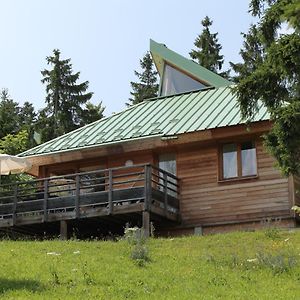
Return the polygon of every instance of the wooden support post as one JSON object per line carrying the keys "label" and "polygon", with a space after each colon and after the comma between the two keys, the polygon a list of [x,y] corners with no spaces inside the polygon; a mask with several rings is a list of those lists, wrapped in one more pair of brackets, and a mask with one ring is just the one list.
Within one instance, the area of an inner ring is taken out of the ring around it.
{"label": "wooden support post", "polygon": [[168,177],[166,173],[165,172],[163,176],[164,178],[164,215],[167,216],[168,208],[168,190],[167,192],[168,186]]}
{"label": "wooden support post", "polygon": [[109,184],[108,188],[109,188],[108,192],[108,196],[109,206],[108,213],[109,215],[113,213],[113,178],[112,169],[109,169]]}
{"label": "wooden support post", "polygon": [[143,233],[145,238],[148,238],[150,235],[150,213],[147,211],[143,211],[142,219],[143,227]]}
{"label": "wooden support post", "polygon": [[68,237],[67,222],[66,220],[61,220],[60,223],[60,239],[63,240],[67,240]]}
{"label": "wooden support post", "polygon": [[45,223],[48,219],[48,212],[47,208],[48,202],[48,196],[49,182],[47,178],[44,182],[44,201],[43,205],[44,215],[44,221]]}
{"label": "wooden support post", "polygon": [[75,182],[76,187],[75,204],[75,210],[76,218],[79,218],[80,216],[80,175],[76,175]]}
{"label": "wooden support post", "polygon": [[17,203],[18,187],[16,183],[14,186],[14,191],[13,206],[13,217],[12,215],[13,219],[13,226],[16,225],[16,215]]}
{"label": "wooden support post", "polygon": [[151,165],[146,165],[145,168],[144,173],[145,171],[145,197],[144,210],[149,211],[152,199],[152,170]]}

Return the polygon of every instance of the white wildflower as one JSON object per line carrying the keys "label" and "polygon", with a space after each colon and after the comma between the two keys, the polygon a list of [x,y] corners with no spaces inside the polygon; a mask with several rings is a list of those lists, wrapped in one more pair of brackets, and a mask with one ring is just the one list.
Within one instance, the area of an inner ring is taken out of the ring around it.
{"label": "white wildflower", "polygon": [[78,250],[76,251],[74,251],[73,254],[80,254],[80,251]]}
{"label": "white wildflower", "polygon": [[257,261],[257,258],[252,258],[254,259],[247,259],[247,262],[253,262]]}
{"label": "white wildflower", "polygon": [[47,252],[47,255],[51,255],[58,256],[62,254],[55,252],[54,252]]}

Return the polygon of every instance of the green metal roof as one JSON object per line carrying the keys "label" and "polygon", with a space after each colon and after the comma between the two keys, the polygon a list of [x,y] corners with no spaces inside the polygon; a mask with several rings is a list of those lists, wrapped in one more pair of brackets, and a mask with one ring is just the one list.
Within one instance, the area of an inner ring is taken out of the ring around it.
{"label": "green metal roof", "polygon": [[[130,107],[119,113],[110,116],[90,124],[40,145],[34,148],[20,154],[20,156],[28,156],[39,155],[62,152],[90,147],[101,146],[130,141],[151,137],[160,137],[176,135],[220,127],[231,126],[243,123],[240,117],[240,112],[236,97],[232,92],[230,87],[221,87],[223,88],[210,89],[164,97],[154,98],[139,104]],[[261,106],[258,113],[253,121],[259,121],[269,119],[267,111],[265,107]]]}
{"label": "green metal roof", "polygon": [[161,78],[162,78],[164,66],[165,62],[171,65],[175,66],[186,73],[191,75],[199,80],[209,86],[216,87],[222,87],[227,86],[233,84],[227,80],[215,73],[205,68],[191,60],[188,59],[169,49],[163,44],[158,43],[150,39],[150,51],[155,64]]}

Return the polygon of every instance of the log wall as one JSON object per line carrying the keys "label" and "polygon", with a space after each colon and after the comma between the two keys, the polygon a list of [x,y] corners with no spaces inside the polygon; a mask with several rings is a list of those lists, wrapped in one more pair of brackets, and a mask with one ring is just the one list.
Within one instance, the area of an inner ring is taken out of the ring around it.
{"label": "log wall", "polygon": [[[107,161],[108,165],[106,166],[109,168],[113,168],[118,167],[125,166],[126,162],[131,161],[134,165],[145,164],[149,163],[153,164],[153,156],[152,152],[148,151],[147,152],[143,152],[127,154],[122,154],[109,157]],[[144,182],[139,180],[141,180],[144,178],[144,174],[136,175],[135,174],[131,176],[122,176],[121,181],[132,180],[132,182],[128,183],[118,184],[118,188],[122,189],[126,188],[130,188],[134,187],[143,186]],[[143,168],[140,167],[138,168],[131,169],[131,172],[144,172]],[[114,172],[114,175],[124,175],[124,171],[126,174],[126,170],[121,170],[117,172]]]}
{"label": "log wall", "polygon": [[281,176],[279,171],[274,168],[274,159],[264,151],[261,141],[257,141],[257,150],[258,177],[253,179],[224,182],[218,181],[218,148],[216,145],[195,149],[178,151],[177,156],[177,175],[181,180],[181,212],[184,225],[201,225],[201,226],[252,220],[274,217],[284,218],[291,217],[288,180]]}
{"label": "log wall", "polygon": [[[293,204],[291,198],[300,204],[300,194],[296,195],[289,184],[287,179],[282,177],[280,173],[274,166],[274,159],[263,150],[262,141],[257,140],[257,149],[258,177],[252,179],[223,182],[219,182],[218,171],[219,167],[218,156],[218,146],[216,142],[203,146],[203,143],[193,144],[192,148],[187,145],[175,147],[160,148],[154,151],[141,151],[118,154],[86,160],[76,161],[49,166],[44,174],[48,176],[51,170],[70,168],[78,169],[83,163],[87,165],[95,165],[100,164],[108,168],[124,166],[127,160],[132,160],[133,164],[142,164],[149,163],[157,165],[157,158],[160,153],[176,153],[177,169],[177,175],[180,179],[181,190],[180,207],[182,218],[182,228],[197,226],[208,226],[262,220],[268,218],[285,218],[294,217],[290,209]],[[140,185],[139,181],[121,185],[120,188],[136,187]],[[298,178],[294,182],[300,186]]]}

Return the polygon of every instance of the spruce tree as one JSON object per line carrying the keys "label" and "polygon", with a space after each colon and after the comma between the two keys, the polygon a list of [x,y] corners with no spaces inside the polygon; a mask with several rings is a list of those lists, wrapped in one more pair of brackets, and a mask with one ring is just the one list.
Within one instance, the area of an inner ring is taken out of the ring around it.
{"label": "spruce tree", "polygon": [[2,89],[0,93],[0,139],[9,134],[16,134],[20,129],[19,115],[20,109],[19,104],[12,99],[11,98],[7,89]]}
{"label": "spruce tree", "polygon": [[26,131],[28,135],[28,148],[34,147],[37,144],[34,140],[34,131],[36,120],[37,115],[34,108],[33,104],[27,101],[20,107],[19,116],[20,130],[26,130]]}
{"label": "spruce tree", "polygon": [[218,33],[211,33],[210,28],[213,22],[207,15],[201,22],[203,29],[202,33],[197,36],[194,43],[196,49],[194,49],[189,53],[192,59],[197,63],[211,71],[220,75],[227,78],[229,71],[221,72],[224,61],[224,56],[220,54],[222,47],[218,42]]}
{"label": "spruce tree", "polygon": [[[80,72],[73,73],[71,61],[70,59],[61,59],[59,49],[53,50],[53,56],[46,57],[47,63],[52,67],[50,70],[44,69],[41,73],[43,77],[42,83],[46,84],[46,108],[40,113],[39,124],[50,127],[55,126],[52,128],[48,128],[43,138],[44,141],[61,135],[77,128],[81,125],[82,114],[84,113],[83,107],[92,97],[93,93],[87,92],[89,84],[89,81],[78,83]],[[45,131],[45,127],[40,127],[40,129]]]}
{"label": "spruce tree", "polygon": [[129,98],[130,103],[127,103],[127,105],[133,105],[142,102],[146,99],[157,97],[158,92],[157,73],[155,69],[153,61],[149,52],[147,52],[144,57],[140,60],[140,64],[142,71],[141,73],[134,70],[135,75],[139,78],[139,82],[131,82],[132,92],[130,92],[132,98]]}
{"label": "spruce tree", "polygon": [[102,102],[101,102],[97,105],[92,104],[91,102],[87,102],[83,111],[82,117],[81,120],[81,126],[94,122],[104,117],[103,113],[105,108],[105,107],[102,106]]}
{"label": "spruce tree", "polygon": [[[278,165],[285,175],[294,174],[300,175],[300,54],[300,4],[298,0],[252,0],[250,4],[250,10],[254,16],[260,17],[256,32],[251,29],[250,34],[258,47],[255,55],[253,55],[253,47],[243,49],[243,62],[238,70],[239,74],[238,83],[234,90],[238,96],[242,114],[245,120],[252,120],[256,113],[260,101],[262,101],[269,111],[273,125],[271,130],[265,137],[265,143],[270,152],[277,159]],[[289,31],[281,35],[279,29],[285,23],[289,24]],[[248,57],[253,59],[257,53],[258,60],[251,66],[251,62]],[[245,44],[249,44],[249,39]]]}
{"label": "spruce tree", "polygon": [[[0,140],[10,141],[11,137],[17,136],[15,140],[20,136],[22,136],[22,151],[26,150],[31,147],[35,146],[33,139],[35,120],[36,122],[36,114],[32,103],[26,102],[21,106],[11,98],[7,89],[2,89],[0,93]],[[28,139],[24,144],[25,137]],[[19,149],[16,145],[15,149]],[[11,154],[17,154],[15,153],[8,153]]]}
{"label": "spruce tree", "polygon": [[235,76],[232,77],[234,82],[238,82],[247,76],[250,76],[258,67],[263,61],[264,53],[264,49],[260,41],[259,37],[259,33],[256,25],[251,25],[250,29],[249,29],[248,33],[242,33],[243,39],[244,37],[243,48],[239,51],[243,61],[242,63],[236,63],[230,62],[231,67],[235,73]]}

